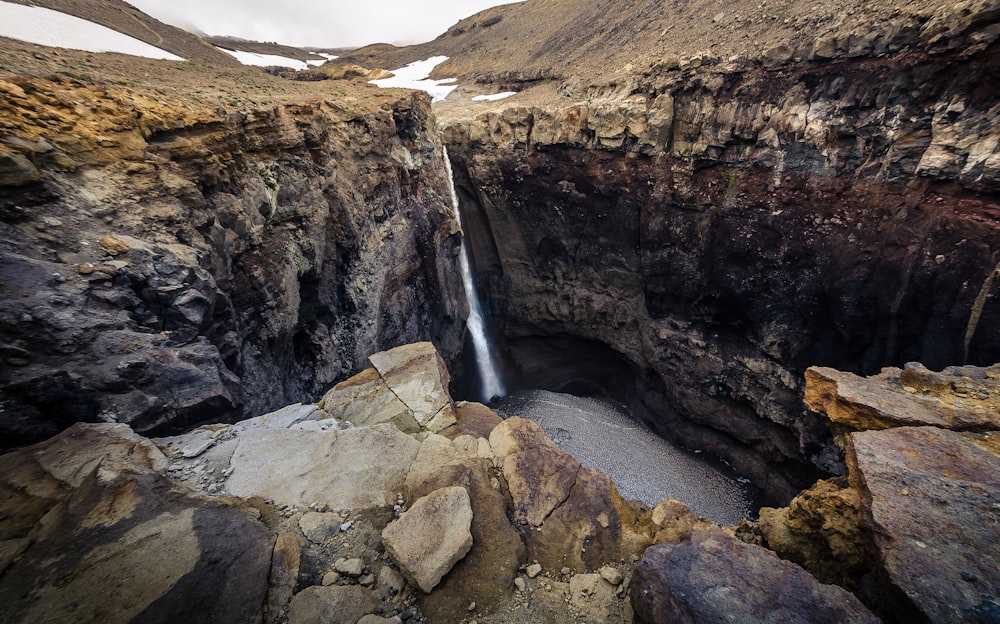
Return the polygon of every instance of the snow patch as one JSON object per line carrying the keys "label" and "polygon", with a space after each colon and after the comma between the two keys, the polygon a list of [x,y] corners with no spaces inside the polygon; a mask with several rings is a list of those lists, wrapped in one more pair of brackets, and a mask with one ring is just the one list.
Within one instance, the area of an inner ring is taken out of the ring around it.
{"label": "snow patch", "polygon": [[377,86],[387,88],[392,87],[416,89],[426,91],[431,95],[432,101],[442,100],[456,88],[455,78],[449,78],[438,80],[429,79],[429,75],[436,66],[447,60],[448,56],[437,56],[411,63],[402,68],[391,70],[394,76],[390,78],[369,81]]}
{"label": "snow patch", "polygon": [[480,95],[470,98],[474,101],[494,101],[504,99],[511,96],[516,95],[517,92],[508,91],[495,94],[487,95]]}
{"label": "snow patch", "polygon": [[7,37],[39,45],[96,52],[113,52],[155,59],[181,61],[185,59],[104,26],[70,15],[41,7],[29,6],[0,1],[0,36]]}
{"label": "snow patch", "polygon": [[[285,67],[297,70],[304,70],[310,67],[309,62],[276,55],[262,54],[216,47],[221,51],[230,55],[237,59],[240,63],[251,66],[266,67],[274,66]],[[324,61],[311,61],[321,65]]]}

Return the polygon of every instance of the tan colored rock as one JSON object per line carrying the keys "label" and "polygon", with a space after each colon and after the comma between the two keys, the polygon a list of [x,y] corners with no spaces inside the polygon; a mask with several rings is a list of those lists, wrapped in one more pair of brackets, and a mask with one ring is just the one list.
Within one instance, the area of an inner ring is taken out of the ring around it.
{"label": "tan colored rock", "polygon": [[878,375],[865,378],[824,367],[810,367],[806,372],[805,402],[809,409],[824,414],[835,424],[853,430],[883,429],[899,426],[932,425],[954,430],[1000,429],[1000,366],[975,370],[952,366],[940,373],[931,372],[918,363],[909,363],[904,369],[888,368]]}
{"label": "tan colored rock", "polygon": [[556,507],[566,500],[575,482],[580,463],[555,445],[540,426],[525,419],[515,417],[506,420],[494,428],[490,436],[490,444],[503,469],[514,503],[516,513],[527,520],[532,527],[539,527]]}
{"label": "tan colored rock", "polygon": [[387,422],[392,423],[403,432],[414,433],[421,429],[408,407],[394,394],[384,382],[376,369],[370,368],[338,384],[324,395],[318,406],[331,417],[358,425],[369,425]]}
{"label": "tan colored rock", "polygon": [[510,524],[507,514],[508,503],[504,496],[493,487],[491,474],[492,462],[480,459],[465,459],[450,463],[426,480],[417,491],[410,492],[410,496],[418,497],[442,488],[460,486],[468,492],[473,512],[471,531],[473,538],[473,546],[466,556],[454,566],[432,593],[420,596],[421,612],[432,621],[458,621],[467,616],[463,610],[468,601],[474,601],[483,609],[491,609],[510,595],[512,582],[525,559],[525,548],[518,533]]}
{"label": "tan colored rock", "polygon": [[297,534],[288,532],[282,532],[277,536],[272,553],[266,607],[270,619],[275,618],[279,612],[285,608],[288,602],[292,597],[297,581],[301,559],[301,545]]}
{"label": "tan colored rock", "polygon": [[377,600],[371,590],[355,585],[318,587],[309,587],[296,594],[291,603],[289,610],[288,624],[357,624],[361,618],[374,613],[378,605]]}
{"label": "tan colored rock", "polygon": [[483,438],[488,438],[492,429],[502,422],[502,418],[491,409],[483,404],[474,402],[461,401],[456,403],[458,433],[471,435]]}
{"label": "tan colored rock", "polygon": [[696,528],[705,529],[715,524],[695,515],[683,502],[673,499],[667,499],[657,504],[651,513],[651,519],[655,527],[655,543],[670,542],[679,542],[685,534]]}
{"label": "tan colored rock", "polygon": [[859,492],[843,483],[822,480],[792,500],[787,507],[777,509],[764,507],[760,509],[758,525],[766,546],[783,558],[799,564],[823,582],[839,585],[855,591],[859,590],[861,576],[873,570],[875,555],[870,531],[863,524],[860,516],[861,502]]}
{"label": "tan colored rock", "polygon": [[392,506],[420,446],[418,442],[388,423],[374,426],[340,431],[316,432],[280,430],[250,430],[241,434],[230,464],[233,472],[225,485],[231,494],[248,498],[258,496],[289,504],[323,503],[334,509],[362,509],[375,507]]}
{"label": "tan colored rock", "polygon": [[529,557],[547,568],[558,569],[567,566],[575,570],[595,569],[608,562],[639,553],[651,543],[651,535],[641,527],[636,512],[619,495],[608,475],[581,466],[579,462],[552,442],[540,426],[523,418],[515,417],[506,420],[495,428],[490,436],[490,442],[508,486],[516,514],[527,522],[527,530],[524,535]]}
{"label": "tan colored rock", "polygon": [[131,250],[130,245],[121,239],[108,235],[100,239],[99,245],[102,250],[109,255],[116,256],[126,253]]}
{"label": "tan colored rock", "polygon": [[[451,399],[447,391],[449,377],[446,367],[432,344],[428,342],[405,345],[370,356],[369,360],[394,394],[409,408],[418,424],[425,427],[433,420],[448,417],[441,411],[447,407],[452,407]],[[443,427],[434,431],[441,431]]]}
{"label": "tan colored rock", "polygon": [[468,493],[463,487],[451,487],[438,490],[419,499],[402,517],[388,525],[382,532],[382,538],[387,552],[411,584],[427,593],[431,592],[458,561],[464,557],[472,547],[473,539],[470,529],[473,516]]}

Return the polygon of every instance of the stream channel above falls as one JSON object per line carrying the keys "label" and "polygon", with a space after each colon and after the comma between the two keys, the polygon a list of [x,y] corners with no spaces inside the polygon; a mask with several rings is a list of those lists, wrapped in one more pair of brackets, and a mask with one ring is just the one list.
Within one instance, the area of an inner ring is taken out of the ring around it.
{"label": "stream channel above falls", "polygon": [[639,424],[624,407],[604,398],[583,397],[540,390],[523,390],[495,400],[491,405],[503,418],[519,416],[533,421],[543,427],[557,444],[586,466],[609,474],[623,498],[639,500],[651,507],[666,498],[678,499],[688,505],[695,514],[725,525],[738,524],[741,519],[755,517],[760,503],[752,485],[719,461],[714,462],[673,445]]}

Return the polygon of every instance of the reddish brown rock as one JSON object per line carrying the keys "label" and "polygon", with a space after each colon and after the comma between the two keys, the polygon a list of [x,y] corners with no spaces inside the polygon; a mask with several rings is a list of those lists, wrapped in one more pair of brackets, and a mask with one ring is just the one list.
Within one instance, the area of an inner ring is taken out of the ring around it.
{"label": "reddish brown rock", "polygon": [[646,550],[631,582],[630,595],[637,622],[644,624],[691,624],[707,622],[745,622],[783,624],[818,624],[875,623],[879,621],[851,594],[839,587],[822,584],[797,565],[780,559],[764,548],[743,543],[718,529],[695,530],[679,544],[659,544]]}
{"label": "reddish brown rock", "polygon": [[881,431],[851,433],[847,453],[853,485],[861,492],[864,518],[870,525],[880,554],[880,562],[889,583],[903,591],[916,616],[931,622],[992,621],[1000,611],[1000,542],[997,537],[1000,519],[1000,433],[957,433],[933,427],[904,427]]}

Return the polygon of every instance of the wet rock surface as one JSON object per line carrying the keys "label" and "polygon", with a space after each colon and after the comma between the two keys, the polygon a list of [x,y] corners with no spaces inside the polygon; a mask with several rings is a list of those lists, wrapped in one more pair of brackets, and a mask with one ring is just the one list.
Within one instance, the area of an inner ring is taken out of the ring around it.
{"label": "wet rock surface", "polygon": [[542,391],[523,391],[503,398],[495,404],[495,409],[505,416],[520,416],[538,423],[558,445],[586,466],[601,471],[612,478],[623,497],[638,500],[651,507],[666,498],[680,499],[697,514],[724,525],[736,525],[742,519],[754,515],[753,499],[746,483],[740,483],[736,474],[722,472],[723,466],[713,467],[693,454],[677,448],[635,422],[630,414],[610,401]]}

